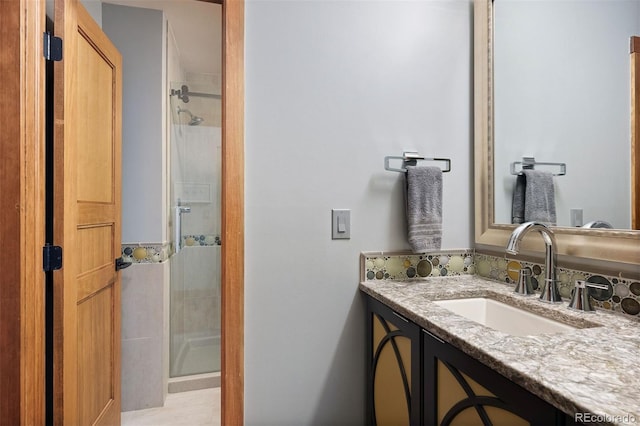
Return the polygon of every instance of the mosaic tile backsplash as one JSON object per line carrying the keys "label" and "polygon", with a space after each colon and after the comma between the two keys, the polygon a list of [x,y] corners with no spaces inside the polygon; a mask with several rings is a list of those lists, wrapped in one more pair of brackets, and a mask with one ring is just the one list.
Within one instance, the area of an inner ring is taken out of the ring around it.
{"label": "mosaic tile backsplash", "polygon": [[[422,254],[371,252],[363,253],[361,257],[361,265],[362,279],[367,280],[389,279],[394,280],[415,279],[438,276],[476,274],[489,279],[512,285],[516,283],[521,268],[528,268],[532,273],[534,288],[538,289],[538,285],[544,280],[544,265],[535,263],[476,253],[472,250],[454,250]],[[619,276],[604,275],[558,267],[557,272],[558,285],[561,296],[568,300],[577,280],[582,280],[607,286],[607,289],[590,289],[593,305],[598,308],[610,310],[634,316],[640,316],[640,282]]]}
{"label": "mosaic tile backsplash", "polygon": [[[624,278],[622,274],[618,276],[604,275],[558,267],[557,272],[558,287],[560,295],[568,300],[577,280],[582,280],[607,286],[606,290],[593,288],[589,290],[592,297],[592,304],[597,307],[636,316],[640,313],[640,282]],[[534,288],[537,289],[539,284],[544,280],[544,265],[535,263],[481,254],[475,254],[476,274],[486,278],[515,285],[517,281],[520,269],[527,268],[532,272],[532,280]]]}
{"label": "mosaic tile backsplash", "polygon": [[440,276],[470,274],[475,274],[473,251],[469,250],[453,250],[421,254],[375,253],[363,253],[363,260],[364,266],[363,275],[367,280],[382,279],[400,280],[410,278],[421,278],[431,276]]}

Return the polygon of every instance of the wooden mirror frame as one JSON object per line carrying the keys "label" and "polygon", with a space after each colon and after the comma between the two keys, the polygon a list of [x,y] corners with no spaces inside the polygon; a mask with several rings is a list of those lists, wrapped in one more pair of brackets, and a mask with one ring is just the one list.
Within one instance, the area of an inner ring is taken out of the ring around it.
{"label": "wooden mirror frame", "polygon": [[[474,0],[474,108],[475,206],[475,247],[478,252],[492,254],[500,256],[505,254],[505,246],[515,225],[494,224],[493,154],[494,150],[493,131],[494,115],[493,100],[493,0]],[[558,246],[559,260],[562,266],[578,268],[588,266],[590,271],[600,271],[618,274],[622,272],[633,277],[640,275],[640,231],[583,229],[576,228],[554,227]],[[522,256],[541,260],[543,250],[542,239],[535,235],[525,238]]]}
{"label": "wooden mirror frame", "polygon": [[631,168],[632,208],[632,229],[640,229],[640,36],[632,36],[630,42],[631,70],[631,135],[632,139],[631,154]]}

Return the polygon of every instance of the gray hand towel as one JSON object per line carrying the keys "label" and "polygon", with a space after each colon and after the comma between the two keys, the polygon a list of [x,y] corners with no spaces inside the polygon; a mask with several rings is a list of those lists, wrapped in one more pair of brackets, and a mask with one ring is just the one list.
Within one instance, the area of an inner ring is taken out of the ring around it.
{"label": "gray hand towel", "polygon": [[512,204],[512,224],[520,224],[525,222],[524,218],[525,216],[525,198],[526,182],[526,178],[523,174],[519,174],[516,178],[516,182],[513,193]]}
{"label": "gray hand towel", "polygon": [[440,168],[434,167],[422,167],[408,166],[406,176],[406,209],[408,225],[408,241],[413,252],[423,252],[429,250],[437,250],[441,249],[442,227],[442,172]]}
{"label": "gray hand towel", "polygon": [[532,170],[522,170],[526,180],[524,218],[526,222],[533,221],[538,221],[552,226],[556,225],[556,217],[555,194],[553,176],[551,172]]}

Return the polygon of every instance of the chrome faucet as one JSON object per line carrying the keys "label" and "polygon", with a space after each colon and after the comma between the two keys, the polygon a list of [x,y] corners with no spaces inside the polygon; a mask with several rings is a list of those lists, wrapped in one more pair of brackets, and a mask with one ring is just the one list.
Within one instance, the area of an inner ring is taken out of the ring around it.
{"label": "chrome faucet", "polygon": [[547,226],[540,222],[526,222],[517,227],[511,235],[507,245],[506,250],[509,254],[517,255],[519,251],[519,244],[522,239],[529,231],[536,230],[541,234],[545,244],[545,280],[539,300],[552,303],[557,303],[562,301],[558,290],[556,276],[556,266],[557,262],[556,241],[553,231]]}

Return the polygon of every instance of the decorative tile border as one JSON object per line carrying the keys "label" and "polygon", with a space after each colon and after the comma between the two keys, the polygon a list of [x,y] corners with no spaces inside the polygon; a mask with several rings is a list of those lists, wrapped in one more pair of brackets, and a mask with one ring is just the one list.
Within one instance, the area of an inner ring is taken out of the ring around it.
{"label": "decorative tile border", "polygon": [[209,235],[200,234],[196,235],[187,235],[183,236],[183,247],[190,246],[212,246],[221,245],[221,239],[219,235]]}
{"label": "decorative tile border", "polygon": [[168,243],[161,243],[157,244],[151,243],[123,244],[121,253],[124,261],[132,263],[160,263],[167,260],[172,252],[171,248],[171,244],[167,242]]}
{"label": "decorative tile border", "polygon": [[361,257],[361,280],[386,279],[397,280],[435,276],[474,274],[475,270],[473,254],[473,250],[446,250],[429,253],[417,254],[406,252],[389,253],[379,252],[373,252],[363,253]]}
{"label": "decorative tile border", "polygon": [[[142,264],[151,263],[160,263],[168,260],[170,256],[174,253],[173,243],[165,242],[167,243],[128,243],[122,245],[121,254],[125,262]],[[183,236],[183,247],[198,246],[217,246],[221,245],[221,238],[217,235],[187,235]]]}
{"label": "decorative tile border", "polygon": [[[496,281],[515,286],[521,268],[528,268],[532,273],[534,289],[544,280],[544,265],[535,263],[476,253],[471,249],[465,250],[445,250],[431,253],[419,254],[408,252],[366,252],[361,254],[361,281],[380,280],[380,279],[395,280],[417,279],[436,276],[474,274]],[[601,284],[608,286],[608,290],[590,289],[593,303],[595,307],[640,317],[640,281],[624,278],[621,274],[617,277],[558,267],[557,272],[558,285],[561,296],[568,300],[577,280]]]}
{"label": "decorative tile border", "polygon": [[[623,278],[622,274],[616,277],[558,267],[557,271],[558,287],[561,296],[566,299],[570,298],[576,280],[583,280],[594,283],[603,284],[609,287],[607,290],[589,289],[594,306],[604,309],[620,312],[634,316],[640,316],[640,282]],[[532,273],[534,288],[544,280],[544,265],[535,263],[510,259],[483,254],[475,254],[476,274],[489,279],[515,285],[521,268],[528,268]]]}

